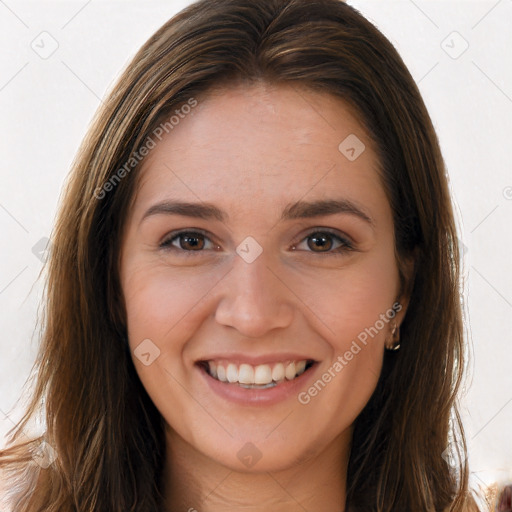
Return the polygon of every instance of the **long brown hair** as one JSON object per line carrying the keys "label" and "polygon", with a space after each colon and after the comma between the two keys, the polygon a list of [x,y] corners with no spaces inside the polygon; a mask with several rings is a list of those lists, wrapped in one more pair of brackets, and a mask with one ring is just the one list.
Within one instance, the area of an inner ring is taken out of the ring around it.
{"label": "long brown hair", "polygon": [[[382,168],[381,176],[394,216],[396,254],[399,267],[414,253],[416,263],[409,308],[401,327],[401,350],[386,353],[382,373],[374,394],[355,422],[347,485],[347,503],[351,510],[387,512],[465,511],[469,500],[465,441],[455,399],[465,368],[459,285],[459,250],[443,159],[432,123],[414,80],[391,43],[355,9],[339,0],[200,0],[171,19],[146,42],[128,66],[100,108],[78,154],[69,177],[52,237],[52,250],[48,260],[42,342],[34,370],[38,377],[31,402],[8,447],[0,453],[0,466],[17,475],[31,476],[14,499],[16,512],[124,511],[151,512],[161,509],[164,448],[164,421],[138,379],[126,340],[126,320],[118,273],[118,261],[123,223],[134,194],[138,165],[126,167],[164,117],[193,98],[200,101],[213,87],[260,81],[307,88],[336,96],[353,106],[376,145]],[[46,421],[46,434],[29,442],[19,442],[26,423],[43,408]],[[45,470],[32,462],[32,454],[43,439],[57,452],[57,458]],[[446,456],[454,434],[458,455]]]}

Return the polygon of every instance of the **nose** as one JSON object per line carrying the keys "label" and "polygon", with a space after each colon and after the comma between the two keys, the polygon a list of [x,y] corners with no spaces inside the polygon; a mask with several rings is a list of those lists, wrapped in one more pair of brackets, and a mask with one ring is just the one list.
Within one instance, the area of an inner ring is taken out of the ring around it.
{"label": "nose", "polygon": [[215,319],[219,324],[237,329],[241,335],[250,338],[262,337],[268,332],[278,328],[284,328],[290,325],[293,319],[294,310],[292,301],[293,293],[281,279],[277,277],[278,273],[269,267],[263,252],[254,262],[248,263],[238,256],[235,257],[231,271],[226,275],[217,291],[220,295],[215,314]]}

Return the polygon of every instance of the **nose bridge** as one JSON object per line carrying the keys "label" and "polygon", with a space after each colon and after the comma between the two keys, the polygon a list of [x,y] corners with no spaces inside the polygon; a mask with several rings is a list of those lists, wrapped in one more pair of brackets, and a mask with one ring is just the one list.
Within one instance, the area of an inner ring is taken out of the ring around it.
{"label": "nose bridge", "polygon": [[250,337],[262,336],[265,332],[278,327],[283,328],[290,324],[293,316],[293,309],[290,300],[290,293],[270,268],[271,263],[265,254],[261,253],[256,259],[247,261],[242,256],[236,255],[233,262],[231,270],[225,278],[221,291],[221,296],[216,309],[216,320],[221,324],[234,327],[244,335]]}

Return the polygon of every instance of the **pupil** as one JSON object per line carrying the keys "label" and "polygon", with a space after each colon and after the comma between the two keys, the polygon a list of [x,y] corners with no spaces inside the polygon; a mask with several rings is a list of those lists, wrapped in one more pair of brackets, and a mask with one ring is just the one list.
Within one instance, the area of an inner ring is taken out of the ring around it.
{"label": "pupil", "polygon": [[[200,241],[199,243],[199,237],[195,236],[193,236],[183,235],[183,244],[181,245],[189,245],[189,248],[202,248],[202,245]],[[188,247],[183,247],[186,248]]]}
{"label": "pupil", "polygon": [[[315,245],[316,248],[322,248],[327,250],[331,247],[332,243],[329,238],[329,235],[321,234],[323,235],[316,236],[312,236],[311,239]],[[309,243],[311,249],[313,249],[313,247]]]}

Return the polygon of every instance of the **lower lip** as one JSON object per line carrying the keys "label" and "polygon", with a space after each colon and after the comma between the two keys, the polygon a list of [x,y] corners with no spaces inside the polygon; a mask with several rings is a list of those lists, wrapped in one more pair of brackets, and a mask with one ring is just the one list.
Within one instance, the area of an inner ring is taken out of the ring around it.
{"label": "lower lip", "polygon": [[196,367],[207,383],[211,390],[223,398],[232,402],[242,405],[271,405],[285,400],[292,396],[297,397],[300,391],[304,389],[306,383],[314,374],[318,363],[314,363],[312,366],[298,377],[290,381],[286,380],[273,387],[264,389],[250,389],[244,388],[234,383],[222,382],[210,376],[206,369],[200,366]]}

